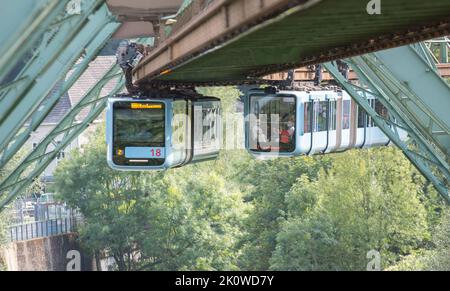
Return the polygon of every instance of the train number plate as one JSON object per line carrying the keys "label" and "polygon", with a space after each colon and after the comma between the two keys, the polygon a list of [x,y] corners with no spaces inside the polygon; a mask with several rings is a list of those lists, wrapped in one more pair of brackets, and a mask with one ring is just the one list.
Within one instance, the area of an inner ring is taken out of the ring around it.
{"label": "train number plate", "polygon": [[127,147],[125,150],[125,157],[129,159],[164,159],[165,157],[165,148],[157,147]]}

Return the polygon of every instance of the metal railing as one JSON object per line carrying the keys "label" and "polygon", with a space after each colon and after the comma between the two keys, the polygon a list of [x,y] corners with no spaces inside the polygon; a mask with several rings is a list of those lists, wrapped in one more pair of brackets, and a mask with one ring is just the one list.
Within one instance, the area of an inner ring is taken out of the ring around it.
{"label": "metal railing", "polygon": [[8,237],[10,242],[25,241],[34,239],[47,237],[64,234],[76,232],[78,227],[81,222],[81,217],[77,216],[72,216],[74,217],[69,217],[49,220],[39,221],[31,223],[27,223],[16,225],[9,227],[9,232]]}

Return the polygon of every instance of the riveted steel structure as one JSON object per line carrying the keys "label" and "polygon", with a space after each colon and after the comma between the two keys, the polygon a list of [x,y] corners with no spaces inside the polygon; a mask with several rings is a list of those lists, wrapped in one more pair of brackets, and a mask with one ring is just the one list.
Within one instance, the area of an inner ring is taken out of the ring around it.
{"label": "riveted steel structure", "polygon": [[2,1],[1,5],[2,13],[2,20],[1,18],[2,28],[0,31],[0,39],[2,43],[0,47],[0,83],[17,63],[23,59],[25,55],[33,49],[37,41],[39,41],[50,25],[63,18],[66,14],[66,6],[70,0],[22,0],[20,1]]}
{"label": "riveted steel structure", "polygon": [[[295,74],[294,79],[298,82],[313,82],[315,75],[315,70],[311,68],[305,67],[295,69]],[[433,64],[437,69],[442,78],[450,78],[450,63],[440,64],[435,63]],[[287,79],[288,72],[278,72],[280,73],[270,74],[263,78],[269,81],[282,81]],[[329,81],[333,80],[332,75],[325,71],[322,78],[323,81]],[[357,80],[357,75],[352,69],[349,73],[349,79],[353,80]]]}
{"label": "riveted steel structure", "polygon": [[[348,59],[348,63],[358,75],[360,85],[356,85],[345,79],[339,72],[334,63],[326,63],[325,67],[341,85],[373,119],[377,125],[404,153],[417,168],[436,188],[445,199],[450,203],[450,172],[449,161],[450,139],[450,116],[447,111],[450,106],[450,88],[424,56],[418,50],[419,46],[407,46],[361,56]],[[367,93],[377,96],[388,110],[391,118],[385,119],[378,115],[368,102],[366,97]],[[410,138],[408,142],[402,141],[398,133],[399,129],[407,131]]]}
{"label": "riveted steel structure", "polygon": [[[16,52],[8,59],[0,59],[6,63],[0,73],[2,77],[8,75],[10,67],[21,67],[20,71],[9,76],[8,83],[2,78],[0,89],[0,167],[1,170],[22,147],[32,134],[42,123],[64,94],[73,86],[107,42],[121,25],[111,13],[103,0],[79,0],[80,7],[67,7],[68,1],[38,0],[23,7],[29,0],[16,5],[12,3],[5,4],[6,10],[2,10],[2,14],[7,11],[12,14],[4,17],[12,17],[17,23],[8,30],[2,37],[11,36],[12,45],[6,42],[2,43],[1,50],[7,56],[14,47]],[[54,158],[98,116],[104,108],[104,98],[98,98],[101,88],[112,79],[123,78],[119,68],[115,65],[101,80],[71,111],[61,122],[18,166],[8,177],[1,181],[0,202],[1,208],[18,195],[37,177],[41,174]],[[90,107],[90,114],[81,122],[75,119],[80,111]],[[120,79],[111,95],[122,90],[124,81]],[[48,95],[57,82],[61,83],[60,89]]]}
{"label": "riveted steel structure", "polygon": [[[95,120],[105,109],[107,98],[119,93],[123,90],[125,82],[121,69],[118,65],[114,65],[109,69],[95,86],[90,89],[80,101],[64,118],[40,143],[34,150],[23,159],[20,163],[0,185],[0,211],[18,195],[22,193],[45,169],[57,156],[59,152],[65,148]],[[101,95],[102,90],[109,82],[116,80],[114,88],[105,96]],[[89,108],[89,113],[81,122],[77,118],[81,111]]]}
{"label": "riveted steel structure", "polygon": [[142,87],[158,84],[188,84],[192,85],[241,84],[243,80],[261,77],[271,73],[371,52],[383,49],[395,47],[450,34],[450,0],[422,1],[418,0],[404,1],[396,0],[383,2],[383,13],[379,15],[368,15],[366,9],[367,1],[355,0],[298,0],[294,1],[284,0],[258,1],[236,0],[193,0],[191,5],[200,7],[190,20],[169,35],[136,69],[134,73],[135,81]]}
{"label": "riveted steel structure", "polygon": [[437,62],[441,64],[445,64],[449,63],[450,55],[450,39],[448,36],[444,36],[444,37],[431,40],[427,41],[426,43],[432,54],[436,52],[437,52],[438,59],[434,56]]}

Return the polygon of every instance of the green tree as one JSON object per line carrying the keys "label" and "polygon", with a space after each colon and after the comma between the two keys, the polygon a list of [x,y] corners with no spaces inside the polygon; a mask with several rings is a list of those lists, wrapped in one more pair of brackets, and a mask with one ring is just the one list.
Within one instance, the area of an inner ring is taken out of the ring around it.
{"label": "green tree", "polygon": [[[26,155],[30,148],[24,147],[17,153],[13,157],[4,167],[0,169],[0,182],[7,178],[15,169],[22,160],[22,158]],[[10,210],[8,207],[0,213],[0,245],[7,243],[7,234],[11,216],[12,215]],[[29,187],[27,187],[21,197],[25,197],[29,196],[34,193],[38,192],[43,187],[43,183],[37,178]],[[7,190],[2,193],[0,193],[0,197],[4,198],[7,194]]]}
{"label": "green tree", "polygon": [[221,99],[221,104],[223,112],[228,113],[235,112],[235,107],[236,101],[240,100],[241,92],[235,87],[225,86],[223,87],[201,87],[197,88],[197,92],[205,96],[209,96],[216,97]]}
{"label": "green tree", "polygon": [[104,252],[115,259],[118,270],[235,270],[237,253],[235,244],[240,235],[240,222],[245,214],[245,209],[239,189],[228,183],[218,174],[221,170],[215,162],[206,163],[201,166],[194,165],[164,172],[121,172],[110,169],[106,162],[106,146],[104,142],[104,131],[102,128],[91,140],[90,144],[82,151],[77,151],[59,166],[55,174],[55,190],[71,207],[78,208],[85,218],[85,223],[80,232],[81,240],[88,249],[95,253]]}
{"label": "green tree", "polygon": [[[210,168],[215,166],[202,164],[202,166],[193,165],[183,169],[169,171],[166,177],[170,183],[169,193],[174,192],[173,206],[163,204],[162,208],[170,208],[170,212],[164,209],[159,209],[157,213],[167,213],[166,217],[162,216],[158,224],[165,227],[158,235],[147,236],[145,253],[158,254],[164,254],[165,258],[163,263],[158,266],[157,270],[237,270],[236,262],[239,251],[236,244],[241,235],[242,221],[246,211],[246,207],[242,201],[242,195],[239,190],[231,185],[227,185],[227,181],[220,175]],[[172,246],[185,247],[177,251],[166,252],[165,250],[170,250]]]}
{"label": "green tree", "polygon": [[243,269],[248,270],[268,270],[270,265],[269,261],[276,246],[276,239],[278,234],[281,230],[281,224],[287,216],[288,208],[285,197],[295,183],[298,177],[305,176],[311,179],[315,178],[322,167],[327,168],[328,161],[328,157],[305,157],[262,161],[254,160],[245,166],[245,170],[239,178],[242,182],[247,184],[247,195],[246,199],[253,204],[253,210],[245,222],[245,225],[247,234],[242,242],[243,248],[243,254],[240,259],[240,264]]}
{"label": "green tree", "polygon": [[428,230],[426,209],[419,200],[420,186],[413,179],[414,170],[406,159],[394,148],[381,148],[359,151],[353,151],[333,156],[332,168],[327,171],[321,171],[317,180],[300,178],[287,196],[289,212],[277,239],[277,245],[271,261],[271,269],[276,270],[365,270],[368,262],[366,256],[369,251],[374,250],[381,252],[383,267],[386,267],[399,260],[402,255],[409,254],[418,249],[431,237]]}
{"label": "green tree", "polygon": [[429,259],[427,259],[427,269],[435,271],[450,271],[450,210],[447,209],[445,213],[442,217],[440,224],[436,228],[433,235],[433,239],[434,249]]}

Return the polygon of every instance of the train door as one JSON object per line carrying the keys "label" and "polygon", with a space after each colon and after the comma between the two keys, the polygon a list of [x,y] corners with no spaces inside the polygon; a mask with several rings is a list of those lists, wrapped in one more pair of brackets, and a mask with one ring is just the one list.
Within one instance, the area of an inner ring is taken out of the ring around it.
{"label": "train door", "polygon": [[349,95],[345,92],[343,92],[343,95],[341,101],[341,116],[340,120],[339,118],[337,119],[342,121],[340,122],[341,126],[341,142],[338,149],[343,150],[348,149],[351,143],[351,139],[352,111],[352,101]]}
{"label": "train door", "polygon": [[[384,145],[388,145],[390,141],[388,137],[384,134],[382,130],[378,127],[377,126],[373,120],[372,119],[372,124],[370,140],[371,145],[378,146]],[[379,99],[374,99],[373,102],[373,107],[375,111],[380,117],[386,119],[386,120],[389,118],[387,109],[382,103]]]}
{"label": "train door", "polygon": [[328,101],[325,100],[325,98],[321,98],[321,95],[316,95],[313,108],[314,114],[314,118],[313,129],[312,136],[313,134],[312,143],[313,145],[310,154],[317,154],[325,151],[327,147],[328,133],[327,131],[328,123],[327,119],[329,107]]}

